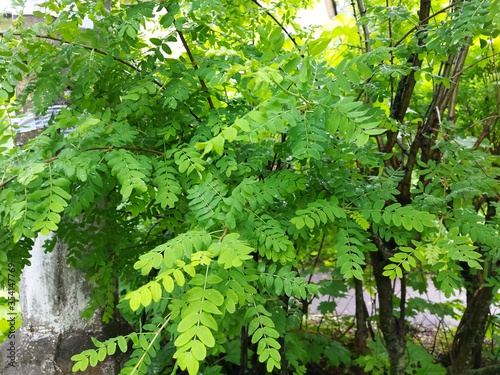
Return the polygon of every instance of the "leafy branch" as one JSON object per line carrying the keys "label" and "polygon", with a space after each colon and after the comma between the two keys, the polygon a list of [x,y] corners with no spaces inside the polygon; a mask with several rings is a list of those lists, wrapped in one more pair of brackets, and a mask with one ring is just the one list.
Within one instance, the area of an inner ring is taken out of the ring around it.
{"label": "leafy branch", "polygon": [[[142,73],[142,70],[133,64],[115,56],[103,50],[83,44],[77,45],[88,51],[94,52],[103,56],[111,56],[113,60],[137,72],[138,73]],[[35,36],[36,38],[49,40],[61,43],[62,44],[73,45],[75,44],[71,42],[65,41],[61,38],[56,37],[48,35],[36,34]],[[164,86],[157,80],[153,80],[154,84],[161,88]],[[17,37],[21,37],[23,34],[15,32],[10,34]],[[4,38],[5,32],[0,32],[0,37]]]}
{"label": "leafy branch", "polygon": [[[124,150],[140,152],[144,152],[151,153],[155,154],[159,156],[164,156],[164,153],[156,150],[133,147],[123,146],[125,147],[104,146],[99,147],[92,147],[87,149],[86,151],[97,150],[103,150],[110,151],[123,149]],[[3,181],[0,182],[0,189],[4,187],[8,184],[16,179],[19,176],[16,174]],[[49,164],[59,159],[59,154],[50,158],[43,160],[42,163]]]}
{"label": "leafy branch", "polygon": [[268,16],[277,24],[292,42],[297,48],[298,46],[298,45],[295,39],[288,31],[282,23],[270,12],[266,9],[256,0],[252,0],[252,2],[256,4],[259,8],[263,9]]}
{"label": "leafy branch", "polygon": [[159,329],[155,332],[153,337],[148,346],[144,351],[138,360],[138,361],[134,367],[129,375],[133,375],[137,373],[141,364],[145,362],[148,356],[149,351],[150,351],[153,346],[153,345],[158,338],[160,336],[164,329],[170,321],[173,313],[169,313],[165,319],[165,320]]}
{"label": "leafy branch", "polygon": [[397,47],[398,46],[410,35],[414,32],[418,31],[421,27],[427,25],[429,20],[430,20],[445,12],[449,9],[455,7],[456,5],[455,3],[451,3],[451,4],[436,12],[429,16],[419,20],[419,22],[414,27],[409,30],[395,43],[393,47]]}

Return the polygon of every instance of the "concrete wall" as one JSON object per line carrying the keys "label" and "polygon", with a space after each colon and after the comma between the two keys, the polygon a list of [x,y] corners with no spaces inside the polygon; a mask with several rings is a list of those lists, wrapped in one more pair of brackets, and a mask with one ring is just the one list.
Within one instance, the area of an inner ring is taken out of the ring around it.
{"label": "concrete wall", "polygon": [[[96,313],[91,320],[80,319],[80,314],[84,309],[89,297],[89,286],[81,273],[69,267],[66,262],[66,250],[64,245],[58,243],[52,253],[45,253],[43,246],[46,237],[38,237],[32,252],[31,265],[23,270],[19,287],[22,316],[22,328],[15,333],[14,345],[16,360],[16,367],[10,366],[11,360],[7,357],[12,340],[7,340],[0,348],[0,375],[70,375],[73,364],[70,357],[88,348],[93,348],[90,335],[101,339],[109,336],[111,328],[103,325],[100,313]],[[120,358],[113,358],[83,373],[89,375],[109,375],[119,373],[119,367],[115,360]]]}

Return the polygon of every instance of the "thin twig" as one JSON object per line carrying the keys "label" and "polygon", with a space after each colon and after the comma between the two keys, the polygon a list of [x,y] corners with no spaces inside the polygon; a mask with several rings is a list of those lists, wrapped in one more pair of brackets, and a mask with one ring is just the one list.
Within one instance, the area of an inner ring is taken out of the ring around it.
{"label": "thin twig", "polygon": [[[317,255],[315,258],[315,260],[312,268],[313,270],[315,269],[317,265],[323,248],[326,235],[326,233],[323,233]],[[308,284],[310,284],[312,279],[313,274],[312,272],[309,276],[307,283]]]}
{"label": "thin twig", "polygon": [[152,149],[147,149],[134,147],[130,147],[126,146],[122,147],[104,146],[98,146],[100,147],[95,147],[89,148],[84,151],[101,150],[106,150],[110,151],[116,149],[124,149],[130,151],[143,152],[152,153],[160,156],[164,156],[163,152]]}
{"label": "thin twig", "polygon": [[[392,20],[389,16],[388,23],[388,30],[389,42],[390,64],[392,68],[394,65],[394,60],[393,41]],[[391,103],[395,102],[394,101],[394,78],[391,74],[390,77],[390,83],[391,99]],[[390,10],[389,4],[389,0],[386,0],[386,8]]]}
{"label": "thin twig", "polygon": [[[370,39],[370,31],[367,23],[363,23],[362,28],[364,37],[365,51],[367,53],[371,52]],[[366,9],[363,0],[357,0],[357,3],[360,15],[360,18],[366,17]],[[363,40],[363,37],[362,39],[360,35],[360,39]]]}
{"label": "thin twig", "polygon": [[141,356],[139,358],[131,373],[135,373],[138,369],[148,357],[149,352],[153,346],[155,341],[160,335],[166,326],[170,321],[172,314],[173,313],[169,313],[165,318],[165,320],[159,329],[155,332],[154,331],[154,336],[152,340],[150,342],[148,346]]}
{"label": "thin twig", "polygon": [[[160,156],[164,156],[164,153],[156,150],[150,149],[145,149],[133,147],[121,147],[117,149],[123,149],[131,151],[143,152],[147,152],[155,154]],[[15,180],[18,176],[17,174],[8,178],[7,180],[0,182],[0,189],[4,187],[9,183]],[[115,147],[109,147],[104,146],[100,147],[96,147],[90,148],[84,151],[101,150],[106,150],[110,151],[116,149]],[[59,154],[50,158],[46,159],[41,162],[45,163],[51,163],[55,161],[59,158]]]}
{"label": "thin twig", "polygon": [[[186,40],[181,30],[176,29],[178,35],[184,47],[193,66],[195,70],[198,70],[199,68]],[[204,80],[200,77],[198,77],[201,85],[207,92],[207,101],[211,109],[215,109],[215,107],[209,94],[208,89]]]}
{"label": "thin twig", "polygon": [[219,237],[218,242],[220,243],[229,232],[229,227],[225,226],[224,225],[224,230],[221,236]]}
{"label": "thin twig", "polygon": [[299,47],[295,39],[286,29],[282,23],[278,20],[277,20],[275,16],[266,9],[256,0],[252,0],[252,2],[262,9],[264,9],[265,13],[277,24],[288,37],[297,48]]}
{"label": "thin twig", "polygon": [[494,116],[494,114],[490,116],[489,117],[484,127],[473,146],[473,150],[477,150],[481,144],[484,139],[489,135],[492,129],[491,128],[491,124],[496,117],[498,116]]}
{"label": "thin twig", "polygon": [[491,55],[489,55],[487,56],[482,58],[467,66],[450,77],[452,79],[453,79],[460,75],[465,71],[484,61],[488,59],[493,58],[500,54],[500,53],[495,53]]}
{"label": "thin twig", "polygon": [[418,30],[421,26],[425,24],[431,19],[446,11],[454,6],[453,4],[447,6],[433,14],[418,22],[418,24],[411,29],[400,38],[394,45],[394,47],[396,47],[400,45],[410,34]]}
{"label": "thin twig", "polygon": [[9,183],[16,179],[18,176],[19,175],[14,175],[12,176],[6,180],[1,182],[0,184],[0,188],[2,188],[8,184]]}
{"label": "thin twig", "polygon": [[[130,63],[120,58],[114,56],[103,50],[82,44],[78,44],[83,48],[90,51],[97,53],[103,56],[111,56],[113,60],[118,62],[122,64],[139,73],[142,73],[141,69]],[[41,39],[45,39],[55,41],[64,44],[72,45],[72,42],[64,41],[63,39],[47,35],[36,34],[35,37]],[[158,80],[153,80],[154,84],[160,87],[164,87]],[[13,33],[11,34],[17,37],[21,37],[23,35],[20,33]],[[4,32],[0,32],[0,37],[4,37]]]}

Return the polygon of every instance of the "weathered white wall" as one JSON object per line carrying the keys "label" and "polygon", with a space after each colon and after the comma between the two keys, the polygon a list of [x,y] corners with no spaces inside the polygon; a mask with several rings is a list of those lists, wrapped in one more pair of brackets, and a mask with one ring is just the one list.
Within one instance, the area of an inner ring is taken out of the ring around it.
{"label": "weathered white wall", "polygon": [[[21,329],[16,333],[15,342],[17,368],[8,367],[6,359],[0,367],[0,375],[70,375],[72,365],[71,356],[92,347],[90,336],[95,336],[102,339],[105,335],[106,327],[102,324],[100,314],[96,314],[92,319],[88,320],[80,318],[80,314],[86,306],[89,294],[89,287],[81,273],[69,267],[66,262],[66,250],[64,245],[58,243],[52,253],[44,253],[43,243],[48,237],[39,237],[36,241],[32,252],[31,265],[23,270],[19,287],[22,316],[23,321]],[[118,370],[113,361],[108,361],[94,369],[89,369],[85,374],[105,375],[116,374]],[[5,358],[6,345],[0,348],[0,352]]]}
{"label": "weathered white wall", "polygon": [[64,332],[78,325],[88,330],[99,328],[100,324],[97,318],[82,324],[78,314],[85,309],[88,298],[88,287],[81,273],[69,267],[66,261],[65,247],[61,244],[57,244],[53,252],[45,253],[43,246],[44,242],[50,238],[39,236],[36,241],[32,252],[31,265],[23,270],[20,285],[22,292],[20,297],[22,310],[25,317],[23,323],[39,327],[38,332],[50,331]]}

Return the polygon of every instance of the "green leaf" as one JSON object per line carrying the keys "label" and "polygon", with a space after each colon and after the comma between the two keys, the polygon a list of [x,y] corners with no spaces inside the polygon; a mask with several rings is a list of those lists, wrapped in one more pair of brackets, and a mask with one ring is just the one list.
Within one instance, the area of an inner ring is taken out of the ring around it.
{"label": "green leaf", "polygon": [[117,341],[119,347],[122,352],[123,353],[127,352],[128,348],[127,342],[125,338],[122,336],[118,336]]}
{"label": "green leaf", "polygon": [[206,279],[207,284],[210,285],[218,284],[224,281],[220,276],[214,274],[210,274]]}
{"label": "green leaf", "polygon": [[130,308],[134,311],[138,310],[141,304],[141,298],[142,296],[140,292],[138,291],[134,291],[129,294],[130,301],[129,299]]}
{"label": "green leaf", "polygon": [[177,331],[182,333],[188,330],[199,323],[199,315],[197,314],[191,314],[182,319],[177,328]]}
{"label": "green leaf", "polygon": [[216,321],[211,314],[209,314],[205,312],[201,312],[200,315],[200,322],[205,326],[215,331],[217,331],[218,327],[218,325]]}
{"label": "green leaf", "polygon": [[185,352],[181,354],[180,354],[178,358],[178,363],[180,367],[183,371],[187,369],[189,375],[196,375],[198,374],[199,366],[199,362],[194,356],[192,352]]}
{"label": "green leaf", "polygon": [[88,368],[89,362],[88,357],[86,356],[84,356],[76,358],[76,356],[73,356],[71,359],[74,361],[79,360],[73,365],[72,370],[74,372],[80,371],[84,371]]}
{"label": "green leaf", "polygon": [[146,307],[150,305],[152,301],[152,296],[150,288],[144,287],[140,289],[140,301],[143,306]]}
{"label": "green leaf", "polygon": [[178,336],[174,343],[175,347],[181,347],[185,345],[190,341],[197,335],[197,326],[192,326],[192,327]]}
{"label": "green leaf", "polygon": [[201,342],[197,340],[192,341],[191,351],[192,353],[194,358],[198,361],[203,361],[206,357],[207,352],[206,351],[206,346]]}
{"label": "green leaf", "polygon": [[102,346],[98,351],[98,358],[99,362],[103,362],[107,355],[107,350],[106,346]]}
{"label": "green leaf", "polygon": [[175,269],[173,272],[173,275],[177,284],[180,286],[183,286],[185,283],[185,279],[184,275],[179,269]]}
{"label": "green leaf", "polygon": [[160,284],[156,282],[151,282],[150,287],[151,295],[152,299],[154,302],[158,302],[161,300],[162,294],[162,290]]}
{"label": "green leaf", "polygon": [[206,327],[202,325],[201,325],[197,327],[197,336],[203,344],[207,347],[214,347],[215,345],[215,339],[213,335],[210,330]]}
{"label": "green leaf", "polygon": [[139,335],[139,343],[142,349],[146,351],[147,349],[148,351],[149,344],[148,340],[147,340],[145,335],[144,334],[140,334],[142,335]]}
{"label": "green leaf", "polygon": [[95,350],[91,350],[89,353],[89,363],[91,367],[96,367],[96,366],[98,362],[98,356],[96,351]]}
{"label": "green leaf", "polygon": [[203,301],[202,306],[203,311],[208,312],[208,313],[217,315],[222,314],[222,313],[218,307],[215,304],[208,300],[204,300],[206,301]]}
{"label": "green leaf", "polygon": [[250,131],[249,122],[246,120],[241,118],[236,120],[235,121],[235,125],[238,126],[239,129],[245,132],[246,132]]}
{"label": "green leaf", "polygon": [[212,139],[211,142],[213,146],[214,151],[221,155],[224,153],[224,147],[225,139],[220,135]]}
{"label": "green leaf", "polygon": [[175,285],[174,286],[174,281],[172,277],[168,275],[166,275],[162,278],[162,282],[163,286],[168,293],[172,293],[174,289]]}
{"label": "green leaf", "polygon": [[208,289],[204,291],[203,295],[207,300],[211,302],[215,305],[217,306],[221,306],[224,302],[224,298],[220,292],[218,290],[214,289]]}
{"label": "green leaf", "polygon": [[111,356],[115,354],[117,345],[115,341],[109,341],[107,345],[107,354]]}

